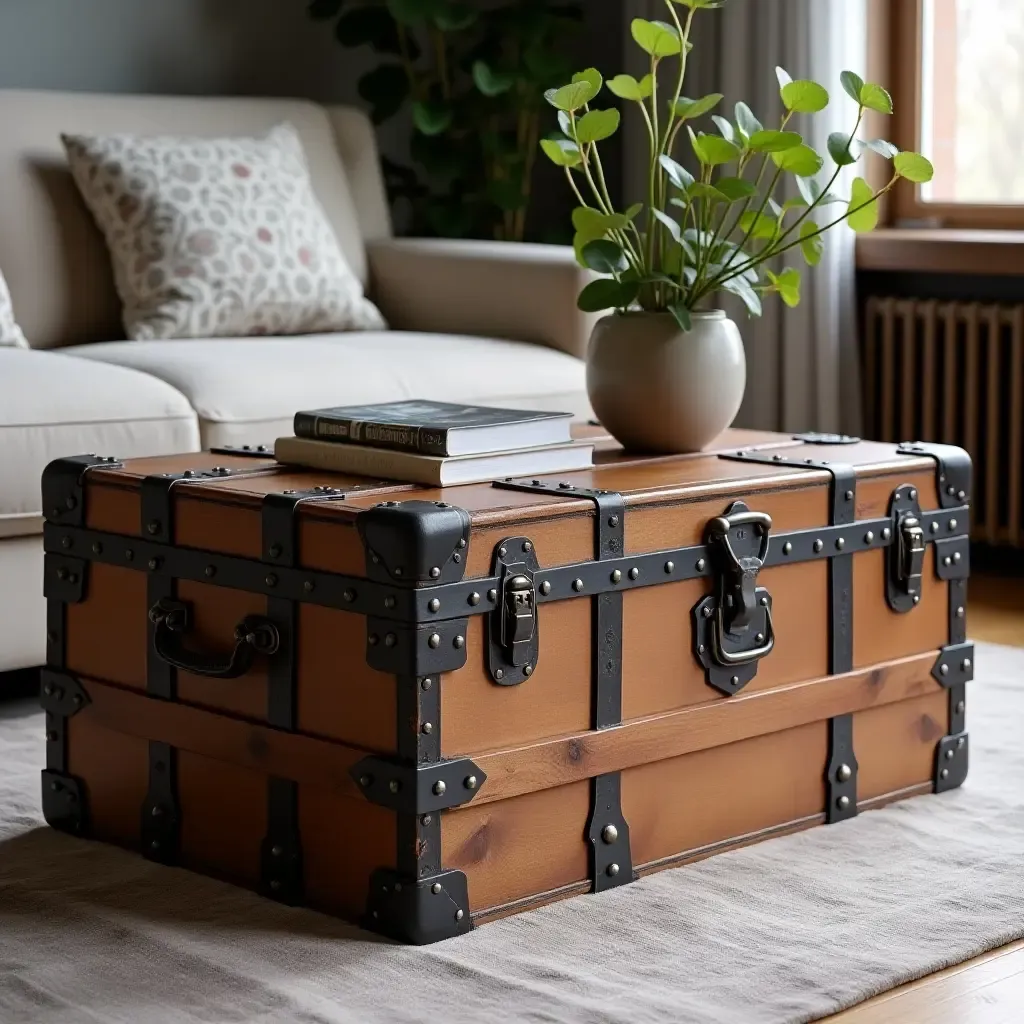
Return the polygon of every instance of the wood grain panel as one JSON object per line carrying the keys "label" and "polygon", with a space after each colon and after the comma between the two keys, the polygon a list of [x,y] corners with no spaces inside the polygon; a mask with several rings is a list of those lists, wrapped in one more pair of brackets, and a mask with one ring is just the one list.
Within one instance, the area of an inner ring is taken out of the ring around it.
{"label": "wood grain panel", "polygon": [[592,559],[595,554],[595,521],[592,503],[588,503],[589,509],[582,513],[578,512],[565,514],[555,519],[531,522],[528,527],[519,530],[515,525],[484,527],[472,531],[467,559],[466,577],[487,576],[491,573],[495,550],[509,536],[527,536],[533,543],[541,569]]}
{"label": "wood grain panel", "polygon": [[396,677],[372,669],[366,662],[366,620],[364,616],[344,611],[303,604],[299,606],[296,668],[298,681],[298,730],[381,752],[394,752],[396,748]]}
{"label": "wood grain panel", "polygon": [[[191,603],[191,626],[182,637],[182,643],[191,650],[219,656],[227,655],[235,645],[234,634],[237,625],[249,614],[266,615],[267,599],[262,595],[180,579],[177,585],[177,599]],[[178,699],[184,702],[244,716],[256,720],[265,720],[267,708],[267,659],[263,656],[257,656],[250,671],[236,679],[217,679],[204,677],[181,671],[177,672]]]}
{"label": "wood grain panel", "polygon": [[312,509],[303,511],[299,518],[298,530],[299,562],[304,567],[347,575],[366,576],[366,560],[364,547],[356,529],[354,519],[344,520],[338,517],[324,518],[326,509],[320,508],[314,516]]}
{"label": "wood grain panel", "polygon": [[93,562],[88,569],[86,597],[84,601],[66,606],[66,648],[67,670],[72,673],[107,680],[138,689],[145,689],[147,640],[147,578],[145,572]]}
{"label": "wood grain panel", "polygon": [[825,802],[824,769],[827,762],[827,723],[820,722],[675,758],[637,766],[624,771],[621,778],[623,814],[629,824],[632,858],[639,865],[821,812]]}
{"label": "wood grain panel", "polygon": [[304,866],[305,901],[309,906],[357,921],[365,911],[371,873],[378,868],[394,867],[396,860],[396,816],[394,812],[360,799],[345,799],[317,786],[300,786],[298,801],[299,822]]}
{"label": "wood grain panel", "polygon": [[214,760],[187,751],[177,750],[178,793],[181,816],[180,847],[182,865],[252,885],[257,884],[260,876],[260,847],[267,830],[267,776],[236,765]]}
{"label": "wood grain panel", "polygon": [[142,808],[148,788],[148,741],[107,727],[87,714],[80,713],[67,720],[68,772],[84,780],[92,835],[103,840],[135,848],[139,846]]}
{"label": "wood grain panel", "polygon": [[493,683],[486,669],[484,616],[471,617],[467,634],[468,661],[465,667],[442,677],[441,745],[444,756],[473,753],[517,745],[544,738],[576,733],[591,728],[591,598],[582,598],[543,605],[539,619],[539,655],[535,673],[521,685],[508,687]]}
{"label": "wood grain panel", "polygon": [[[260,559],[262,550],[262,524],[259,510],[242,507],[231,502],[231,495],[218,495],[219,501],[209,500],[213,495],[204,495],[202,489],[211,485],[201,484],[188,488],[184,485],[177,485],[172,492],[174,500],[174,540],[177,545],[242,557]],[[277,490],[276,477],[269,477],[276,485],[270,489]]]}
{"label": "wood grain panel", "polygon": [[468,878],[470,906],[473,914],[540,892],[583,880],[588,873],[588,846],[585,835],[590,806],[590,782],[584,781],[480,807],[475,802],[445,813],[442,820],[442,862],[446,868],[463,870]]}
{"label": "wood grain panel", "polygon": [[933,779],[936,743],[947,733],[949,724],[948,692],[941,690],[882,708],[872,708],[853,714],[854,749],[858,763],[858,800],[869,799]]}
{"label": "wood grain panel", "polygon": [[[97,474],[87,474],[86,507],[86,526],[90,529],[114,533],[129,537],[138,537],[141,529],[141,497],[138,490],[126,486],[100,486],[96,484]],[[99,476],[100,480],[107,471],[103,471]]]}
{"label": "wood grain panel", "polygon": [[[858,519],[868,519],[888,516],[893,492],[906,483],[918,489],[919,502],[923,511],[936,510],[940,505],[936,489],[936,472],[933,464],[930,468],[902,471],[899,465],[884,475],[870,476],[858,479],[856,491],[856,515]],[[913,460],[907,458],[908,467],[913,465]]]}

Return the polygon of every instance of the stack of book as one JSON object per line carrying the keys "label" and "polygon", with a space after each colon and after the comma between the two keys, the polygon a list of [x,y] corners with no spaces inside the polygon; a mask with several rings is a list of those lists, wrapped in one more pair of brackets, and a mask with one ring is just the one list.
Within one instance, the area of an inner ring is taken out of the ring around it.
{"label": "stack of book", "polygon": [[592,466],[593,442],[573,441],[570,431],[571,414],[505,409],[424,401],[404,401],[374,405],[332,408],[297,413],[294,420],[294,436],[277,439],[274,453],[278,462],[310,468],[417,483],[430,486],[449,486],[519,476],[532,476],[581,470]]}

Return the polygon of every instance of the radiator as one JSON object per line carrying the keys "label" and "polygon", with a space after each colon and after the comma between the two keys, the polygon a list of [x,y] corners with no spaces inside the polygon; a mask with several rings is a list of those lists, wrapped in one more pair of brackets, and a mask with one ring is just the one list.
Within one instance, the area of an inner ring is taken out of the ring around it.
{"label": "radiator", "polygon": [[1024,305],[1000,305],[870,296],[864,306],[862,340],[865,436],[892,442],[915,439],[960,445],[971,454],[975,469],[971,538],[991,544],[1024,547]]}

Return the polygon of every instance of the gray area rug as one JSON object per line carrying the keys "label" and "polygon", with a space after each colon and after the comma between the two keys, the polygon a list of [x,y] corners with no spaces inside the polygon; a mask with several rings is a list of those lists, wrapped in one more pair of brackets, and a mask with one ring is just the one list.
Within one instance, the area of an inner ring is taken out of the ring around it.
{"label": "gray area rug", "polygon": [[324,1024],[534,1022],[755,1024],[810,1021],[1024,935],[1024,650],[979,644],[979,680],[969,687],[970,776],[964,789],[943,796],[919,798],[834,826],[783,838],[650,877],[597,898],[585,896],[484,927],[466,936],[420,949],[394,946],[318,914],[278,906],[245,891],[42,828],[36,795],[43,752],[41,715],[26,703],[0,710],[0,1021],[62,1024],[124,1022],[320,1022]]}

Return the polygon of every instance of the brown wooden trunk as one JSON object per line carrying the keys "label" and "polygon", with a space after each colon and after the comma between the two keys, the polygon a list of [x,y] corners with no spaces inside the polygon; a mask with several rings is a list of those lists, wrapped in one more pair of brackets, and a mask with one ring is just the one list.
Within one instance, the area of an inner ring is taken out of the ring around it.
{"label": "brown wooden trunk", "polygon": [[[434,941],[492,918],[813,824],[840,820],[890,800],[960,785],[967,771],[964,687],[974,654],[965,640],[969,466],[960,450],[734,433],[720,452],[636,459],[604,444],[597,468],[562,479],[437,490],[287,469],[249,452],[116,462],[57,460],[45,475],[49,663],[42,698],[49,715],[44,807],[50,823],[352,919],[409,941]],[[521,636],[503,609],[521,585]],[[771,519],[750,525],[734,502]]]}

